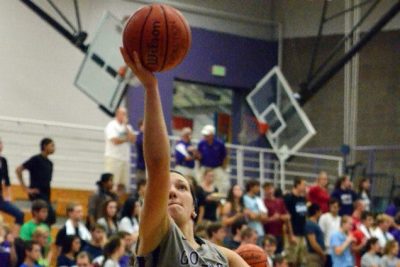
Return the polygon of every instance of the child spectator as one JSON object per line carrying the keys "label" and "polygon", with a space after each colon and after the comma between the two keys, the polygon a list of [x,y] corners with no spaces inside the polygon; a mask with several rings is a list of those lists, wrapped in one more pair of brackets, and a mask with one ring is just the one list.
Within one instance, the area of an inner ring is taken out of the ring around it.
{"label": "child spectator", "polygon": [[274,265],[272,266],[277,267],[288,267],[288,263],[286,258],[283,256],[279,256],[281,255],[277,256],[276,256],[274,260]]}
{"label": "child spectator", "polygon": [[83,251],[79,253],[76,258],[76,267],[92,267],[92,265],[90,261],[90,256],[85,252]]}
{"label": "child spectator", "polygon": [[397,256],[399,252],[399,244],[394,240],[392,240],[387,242],[385,247],[384,250],[384,255],[381,262],[382,267],[399,267],[400,265],[400,261],[397,257]]}
{"label": "child spectator", "polygon": [[[46,228],[50,233],[50,231],[49,227],[45,224],[48,214],[48,204],[43,200],[39,199],[33,201],[31,206],[32,220],[29,221],[23,224],[20,231],[20,236],[23,240],[27,241],[32,239],[32,235],[38,226]],[[50,236],[48,242],[50,243]]]}
{"label": "child spectator", "polygon": [[95,264],[99,264],[99,266],[106,267],[120,267],[119,260],[124,254],[125,252],[125,245],[123,240],[118,236],[112,236],[105,245],[104,247],[104,251],[103,255],[97,258],[92,262]]}
{"label": "child spectator", "polygon": [[133,255],[133,249],[134,251],[133,244],[134,242],[131,235],[127,232],[123,231],[119,231],[117,235],[124,241],[125,249],[125,250],[124,254],[120,257],[119,261],[120,267],[129,267],[130,261]]}
{"label": "child spectator", "polygon": [[223,246],[223,240],[225,239],[226,235],[226,230],[222,225],[221,223],[212,223],[207,227],[208,240],[219,246]]}
{"label": "child spectator", "polygon": [[277,240],[274,236],[270,235],[266,235],[264,238],[263,245],[264,250],[267,256],[268,267],[269,266],[273,266],[273,262],[277,248]]}
{"label": "child spectator", "polygon": [[41,255],[41,248],[39,244],[37,242],[33,241],[27,241],[25,244],[25,256],[23,264],[20,265],[20,267],[41,267],[35,263],[40,259]]}
{"label": "child spectator", "polygon": [[17,259],[16,253],[14,245],[14,237],[9,228],[5,226],[0,224],[0,266],[12,266],[16,263]]}
{"label": "child spectator", "polygon": [[103,254],[103,247],[106,241],[105,227],[99,224],[95,224],[92,228],[91,234],[92,236],[92,240],[83,247],[83,251],[87,252],[91,258],[91,259],[95,259]]}
{"label": "child spectator", "polygon": [[341,226],[340,230],[332,234],[330,239],[330,243],[332,262],[332,267],[354,267],[354,261],[353,256],[350,249],[351,245],[355,240],[350,232],[352,228],[352,218],[346,215],[341,218]]}
{"label": "child spectator", "polygon": [[235,250],[240,246],[241,242],[241,231],[247,228],[246,222],[243,218],[242,220],[238,220],[233,223],[231,227],[231,235],[224,239],[224,246],[232,250]]}
{"label": "child spectator", "polygon": [[77,254],[80,250],[81,244],[79,236],[66,236],[65,238],[65,242],[63,242],[62,253],[57,259],[57,266],[75,266],[76,264],[76,256]]}
{"label": "child spectator", "polygon": [[362,256],[361,261],[361,267],[381,267],[381,260],[379,256],[377,254],[380,250],[380,248],[379,243],[377,238],[373,237],[374,238],[369,239],[366,244],[366,250],[367,252]]}

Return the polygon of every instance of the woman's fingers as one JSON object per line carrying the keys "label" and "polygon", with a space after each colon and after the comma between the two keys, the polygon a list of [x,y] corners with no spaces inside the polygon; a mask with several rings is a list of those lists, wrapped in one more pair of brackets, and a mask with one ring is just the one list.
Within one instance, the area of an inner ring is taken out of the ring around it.
{"label": "woman's fingers", "polygon": [[128,55],[125,49],[126,48],[120,47],[120,51],[126,64],[133,70],[131,71],[135,71],[136,69],[136,67],[134,63]]}

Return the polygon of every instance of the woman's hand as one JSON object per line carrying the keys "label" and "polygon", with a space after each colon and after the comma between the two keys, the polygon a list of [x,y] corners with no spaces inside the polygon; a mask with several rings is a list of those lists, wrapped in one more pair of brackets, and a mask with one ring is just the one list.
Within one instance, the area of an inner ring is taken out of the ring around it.
{"label": "woman's hand", "polygon": [[157,86],[157,80],[153,73],[149,71],[145,68],[142,65],[138,55],[136,51],[135,50],[134,54],[133,62],[131,59],[128,55],[126,51],[122,46],[120,50],[126,64],[130,67],[132,71],[135,75],[140,81],[146,89],[156,88]]}

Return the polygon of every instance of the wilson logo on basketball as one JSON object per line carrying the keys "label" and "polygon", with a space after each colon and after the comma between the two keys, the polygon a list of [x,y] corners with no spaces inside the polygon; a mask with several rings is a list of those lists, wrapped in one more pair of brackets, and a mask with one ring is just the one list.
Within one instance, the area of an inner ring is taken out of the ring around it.
{"label": "wilson logo on basketball", "polygon": [[160,31],[161,23],[158,21],[154,21],[152,24],[152,29],[151,33],[152,37],[150,41],[147,45],[149,51],[145,60],[147,65],[158,65],[159,57],[158,59],[159,47]]}

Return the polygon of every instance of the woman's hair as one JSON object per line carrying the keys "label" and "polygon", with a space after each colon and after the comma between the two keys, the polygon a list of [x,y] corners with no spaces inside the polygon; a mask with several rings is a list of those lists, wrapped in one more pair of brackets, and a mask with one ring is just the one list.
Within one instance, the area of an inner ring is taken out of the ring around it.
{"label": "woman's hair", "polygon": [[110,259],[113,254],[119,249],[122,244],[121,241],[121,237],[120,237],[117,235],[115,235],[110,238],[104,246],[103,250],[103,254],[104,258],[101,267],[104,267],[105,264],[108,259]]}
{"label": "woman's hair", "polygon": [[373,238],[368,239],[366,244],[365,246],[365,250],[368,251],[372,248],[372,246],[376,244],[378,241],[379,240],[375,237],[371,237]]}
{"label": "woman's hair", "polygon": [[363,187],[363,183],[370,180],[369,178],[363,178],[359,181],[358,186],[358,193],[361,194],[365,191],[365,192],[369,198],[370,194],[369,190],[364,190]]}
{"label": "woman's hair", "polygon": [[102,175],[101,173],[100,180],[96,182],[96,185],[101,188],[103,188],[104,184],[109,181],[113,179],[113,174],[111,173],[103,173]]}
{"label": "woman's hair", "polygon": [[[170,173],[174,173],[179,175],[186,179],[189,185],[190,191],[193,201],[194,209],[196,213],[197,215],[198,213],[198,209],[199,209],[198,205],[198,201],[195,192],[195,188],[191,180],[184,175],[180,172],[175,170],[170,170]],[[207,170],[206,171],[207,173]]]}
{"label": "woman's hair", "polygon": [[[109,199],[107,200],[103,203],[102,210],[102,217],[107,218],[108,218],[107,208],[110,203],[115,202],[117,205],[117,201],[113,199]],[[115,216],[115,220],[116,219],[117,215],[117,213],[114,215],[113,220]]]}
{"label": "woman's hair", "polygon": [[[237,207],[235,206],[237,205],[235,201],[234,200],[235,197],[233,191],[235,186],[240,186],[236,184],[236,185],[231,186],[231,187],[228,192],[227,197],[227,202],[230,202],[232,206],[231,210],[236,210]],[[242,195],[239,200],[239,205],[242,209],[244,206],[244,204],[243,195]]]}
{"label": "woman's hair", "polygon": [[204,178],[208,173],[213,172],[213,169],[211,168],[206,168],[202,176]]}
{"label": "woman's hair", "polygon": [[387,242],[384,248],[384,254],[386,255],[390,253],[393,248],[397,245],[397,241],[395,240],[391,240],[387,241]]}
{"label": "woman's hair", "polygon": [[71,251],[73,242],[77,239],[81,240],[80,239],[79,236],[75,235],[67,235],[64,240],[62,247],[62,254],[65,254],[70,252]]}
{"label": "woman's hair", "polygon": [[137,220],[138,218],[139,217],[134,215],[136,211],[136,206],[137,200],[134,198],[128,198],[124,204],[122,208],[121,215],[121,219],[125,217],[127,217],[130,221],[132,225],[134,225],[133,218],[134,217],[136,217]]}
{"label": "woman's hair", "polygon": [[[107,208],[110,203],[115,202],[117,205],[117,201],[113,199],[108,199],[103,203],[102,212],[102,216],[105,220],[107,224],[109,230],[111,227],[108,219],[109,217],[108,213],[107,212]],[[118,218],[117,216],[118,212],[118,210],[115,215],[111,218],[115,225],[117,226]],[[109,233],[106,234],[109,235]]]}
{"label": "woman's hair", "polygon": [[336,181],[335,185],[335,189],[340,189],[342,183],[346,180],[347,176],[340,176]]}

